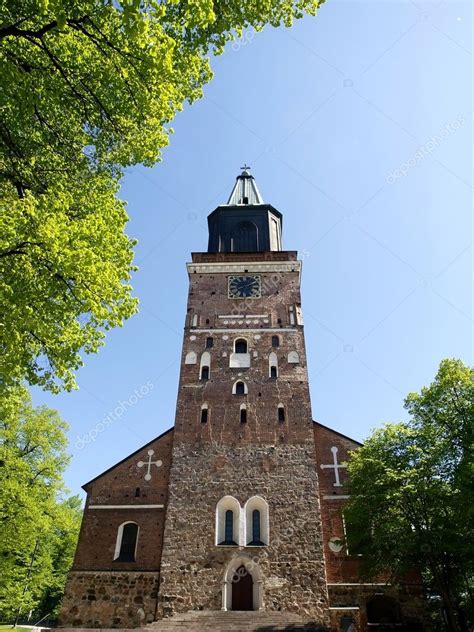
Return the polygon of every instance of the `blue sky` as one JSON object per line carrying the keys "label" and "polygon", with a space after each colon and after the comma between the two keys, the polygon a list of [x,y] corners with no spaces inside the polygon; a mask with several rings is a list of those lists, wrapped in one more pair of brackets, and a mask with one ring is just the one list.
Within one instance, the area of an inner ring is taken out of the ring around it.
{"label": "blue sky", "polygon": [[[284,213],[284,248],[303,252],[303,306],[314,418],[361,441],[382,422],[404,419],[403,397],[431,381],[442,357],[457,357],[472,363],[472,202],[471,173],[472,9],[469,2],[328,0],[316,18],[305,18],[290,29],[249,31],[212,64],[216,75],[201,101],[186,109],[174,120],[174,132],[162,162],[153,169],[133,168],[124,179],[121,194],[127,201],[131,219],[127,232],[139,240],[135,259],[140,268],[132,281],[141,305],[139,314],[108,335],[106,345],[97,356],[89,356],[78,375],[79,391],[54,396],[35,389],[33,401],[55,407],[69,423],[72,460],[65,479],[74,494],[85,482],[173,425],[187,290],[186,262],[192,252],[207,249],[207,215],[228,197],[241,164],[249,163],[265,200]],[[100,433],[96,426],[115,410],[115,421]]]}

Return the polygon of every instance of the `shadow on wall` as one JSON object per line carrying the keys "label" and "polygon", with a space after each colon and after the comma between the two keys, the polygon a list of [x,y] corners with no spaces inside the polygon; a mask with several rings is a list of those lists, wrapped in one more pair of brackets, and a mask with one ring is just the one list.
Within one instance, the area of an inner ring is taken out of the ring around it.
{"label": "shadow on wall", "polygon": [[[289,625],[283,628],[279,626],[263,626],[255,629],[259,632],[274,632],[278,631],[291,632],[333,632],[333,629],[322,627],[316,623],[309,622],[301,625]],[[371,625],[370,630],[374,632],[423,632],[423,628],[421,624],[417,622],[417,623],[403,625],[397,624],[392,625],[388,624]]]}
{"label": "shadow on wall", "polygon": [[258,632],[277,632],[275,631],[284,632],[333,632],[333,630],[316,623],[308,622],[307,623],[294,625],[294,624],[285,627],[269,625],[271,626],[265,625],[254,629]]}

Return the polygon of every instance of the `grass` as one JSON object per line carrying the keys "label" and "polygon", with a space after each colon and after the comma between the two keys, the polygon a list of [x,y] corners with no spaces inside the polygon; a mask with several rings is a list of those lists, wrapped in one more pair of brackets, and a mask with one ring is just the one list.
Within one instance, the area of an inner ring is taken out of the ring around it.
{"label": "grass", "polygon": [[15,630],[15,632],[31,632],[31,629],[26,628],[18,626],[19,627],[14,628],[13,629],[11,624],[7,625],[0,625],[0,630]]}

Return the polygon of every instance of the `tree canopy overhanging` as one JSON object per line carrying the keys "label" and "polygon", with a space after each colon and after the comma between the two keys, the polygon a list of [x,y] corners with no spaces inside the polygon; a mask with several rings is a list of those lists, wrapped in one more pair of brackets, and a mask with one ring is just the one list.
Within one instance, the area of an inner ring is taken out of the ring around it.
{"label": "tree canopy overhanging", "polygon": [[474,575],[474,371],[458,360],[443,360],[433,383],[418,393],[412,393],[405,399],[405,407],[411,416],[407,423],[387,424],[373,433],[360,449],[352,453],[348,466],[351,498],[345,512],[349,552],[360,554],[364,578],[386,577],[395,582],[413,581],[413,571],[419,572],[433,603],[440,601],[445,616],[437,621],[443,627],[443,618],[450,632],[467,632],[474,623],[474,603],[472,595]]}
{"label": "tree canopy overhanging", "polygon": [[294,19],[316,12],[321,0],[193,0],[189,1],[121,0],[13,0],[0,6],[0,384],[9,385],[26,378],[28,382],[53,390],[75,387],[75,371],[81,363],[81,353],[95,352],[103,342],[105,329],[120,325],[138,309],[130,287],[134,243],[125,233],[127,218],[124,205],[117,196],[123,169],[134,164],[155,165],[172,132],[170,123],[183,104],[201,98],[204,86],[211,78],[210,55],[222,53],[226,43],[249,27],[260,31],[266,24],[290,26]]}

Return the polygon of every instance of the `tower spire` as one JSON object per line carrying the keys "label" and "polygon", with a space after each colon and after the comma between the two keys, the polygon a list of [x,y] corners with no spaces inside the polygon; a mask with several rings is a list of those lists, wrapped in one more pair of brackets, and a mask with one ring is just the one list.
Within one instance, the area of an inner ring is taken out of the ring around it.
{"label": "tower spire", "polygon": [[254,178],[250,172],[250,167],[246,164],[241,168],[242,172],[237,177],[233,188],[227,203],[229,205],[237,205],[246,204],[253,205],[264,204],[264,201],[260,193]]}

